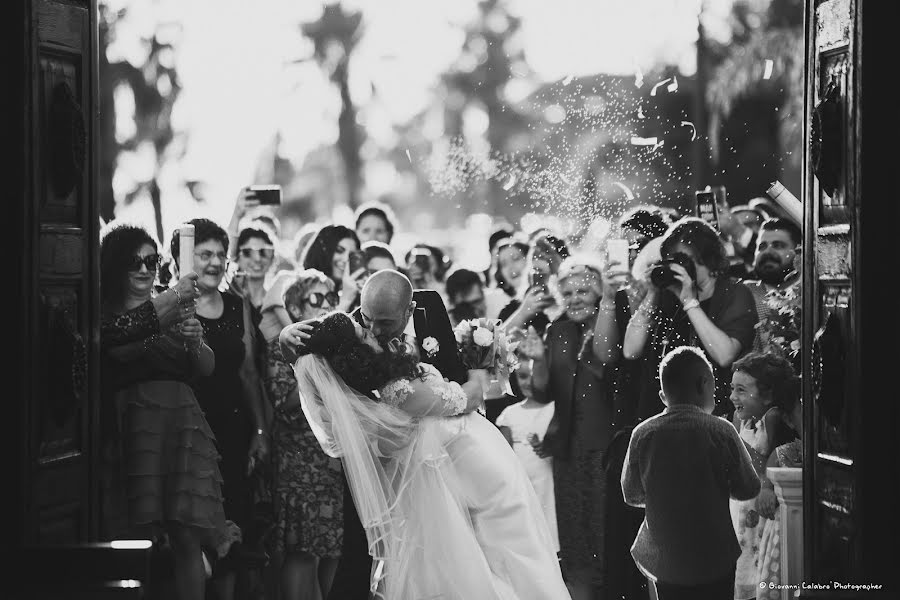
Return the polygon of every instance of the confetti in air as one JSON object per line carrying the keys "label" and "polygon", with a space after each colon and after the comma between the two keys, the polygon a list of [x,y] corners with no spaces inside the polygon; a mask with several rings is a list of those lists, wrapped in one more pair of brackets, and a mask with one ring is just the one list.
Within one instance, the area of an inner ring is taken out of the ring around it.
{"label": "confetti in air", "polygon": [[413,161],[412,160],[410,150],[407,148],[405,151],[407,157],[410,163],[411,165]]}
{"label": "confetti in air", "polygon": [[[528,98],[532,116],[521,116],[528,122],[525,143],[510,144],[524,149],[517,152],[504,152],[497,148],[486,147],[483,139],[446,138],[434,143],[426,160],[420,162],[433,194],[449,197],[451,204],[478,210],[490,198],[533,213],[545,222],[559,223],[558,232],[570,237],[577,247],[578,240],[587,243],[602,221],[615,222],[623,212],[638,202],[670,204],[689,197],[690,177],[690,157],[678,145],[687,142],[687,136],[664,140],[668,133],[644,102],[661,86],[677,89],[677,81],[671,78],[657,84],[650,93],[641,89],[643,75],[635,64],[635,75],[578,79],[570,74],[554,85],[548,85]],[[693,127],[688,114],[683,111],[676,123]],[[566,117],[559,120],[547,111],[551,108]]]}
{"label": "confetti in air", "polygon": [[620,182],[617,181],[612,183],[619,187],[625,193],[627,200],[634,200],[634,195],[629,187]]}
{"label": "confetti in air", "polygon": [[773,73],[774,63],[772,59],[765,59],[765,68],[763,76],[763,79],[766,80],[770,79]]}
{"label": "confetti in air", "polygon": [[687,126],[691,127],[692,131],[692,134],[691,141],[695,141],[696,139],[696,128],[694,124],[692,122],[688,121],[681,121],[681,126]]}
{"label": "confetti in air", "polygon": [[675,93],[678,89],[678,85],[677,76],[672,77],[672,83],[670,83],[667,87],[667,91],[671,93]]}
{"label": "confetti in air", "polygon": [[[668,78],[661,81],[654,85],[652,89],[651,88],[650,96],[656,96],[657,89],[662,86],[671,81],[671,78]],[[677,90],[677,85],[676,88]]]}

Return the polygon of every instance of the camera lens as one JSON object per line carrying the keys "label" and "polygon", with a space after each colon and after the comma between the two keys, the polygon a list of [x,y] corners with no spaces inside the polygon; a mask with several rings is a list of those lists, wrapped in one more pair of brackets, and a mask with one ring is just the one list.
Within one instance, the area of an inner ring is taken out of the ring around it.
{"label": "camera lens", "polygon": [[654,268],[651,272],[650,278],[653,285],[663,288],[672,284],[676,281],[674,272],[666,265],[661,265]]}

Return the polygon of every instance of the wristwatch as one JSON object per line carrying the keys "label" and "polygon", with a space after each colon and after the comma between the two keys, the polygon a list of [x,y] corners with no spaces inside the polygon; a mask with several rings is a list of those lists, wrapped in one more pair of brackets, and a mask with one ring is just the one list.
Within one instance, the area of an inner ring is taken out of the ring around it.
{"label": "wristwatch", "polygon": [[683,310],[686,312],[694,308],[700,308],[700,302],[697,298],[693,298],[689,300],[684,302],[683,303]]}

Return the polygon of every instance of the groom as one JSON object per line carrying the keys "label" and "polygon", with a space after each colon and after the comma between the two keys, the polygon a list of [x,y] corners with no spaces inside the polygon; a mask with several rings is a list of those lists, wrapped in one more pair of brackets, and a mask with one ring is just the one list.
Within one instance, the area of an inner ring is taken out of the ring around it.
{"label": "groom", "polygon": [[[361,291],[361,306],[351,314],[359,324],[372,332],[387,351],[399,344],[406,344],[409,349],[418,354],[419,361],[432,364],[449,380],[462,384],[467,380],[467,373],[457,353],[455,338],[446,309],[438,292],[431,290],[414,290],[407,276],[393,270],[383,270],[375,273],[367,280]],[[344,513],[342,553],[328,600],[366,600],[369,596],[371,563],[365,531],[362,526],[345,477],[344,488]],[[285,355],[291,362],[304,353],[304,344],[314,327],[310,320],[289,326],[282,331],[279,340]]]}

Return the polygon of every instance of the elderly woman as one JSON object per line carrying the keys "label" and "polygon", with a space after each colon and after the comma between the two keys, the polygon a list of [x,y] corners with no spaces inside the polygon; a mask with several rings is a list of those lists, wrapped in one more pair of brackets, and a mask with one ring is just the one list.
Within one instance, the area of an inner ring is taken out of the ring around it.
{"label": "elderly woman", "polygon": [[[202,324],[193,316],[197,277],[193,273],[183,278],[171,289],[159,295],[154,294],[154,283],[160,262],[156,242],[140,227],[121,225],[104,232],[100,256],[101,268],[103,387],[105,436],[108,440],[106,460],[112,459],[121,480],[120,496],[127,501],[128,530],[108,531],[110,537],[142,535],[152,537],[159,529],[167,533],[174,555],[176,598],[200,600],[204,597],[205,580],[202,548],[216,548],[224,555],[235,531],[226,524],[214,435],[188,382],[195,377],[211,374],[216,359],[204,338]],[[107,510],[115,505],[104,502],[104,519],[110,519]],[[215,558],[214,551],[206,554],[207,560]]]}
{"label": "elderly woman", "polygon": [[564,303],[566,318],[550,324],[543,342],[533,330],[522,345],[522,352],[533,360],[532,388],[537,401],[555,401],[555,412],[546,434],[536,449],[540,455],[552,456],[561,563],[574,600],[593,599],[603,590],[605,573],[604,522],[606,495],[603,456],[616,428],[605,368],[595,357],[591,348],[594,328],[602,293],[601,267],[589,258],[572,257],[559,267],[559,287]]}
{"label": "elderly woman", "polygon": [[[751,349],[758,320],[753,294],[746,286],[723,275],[729,266],[724,247],[715,229],[703,220],[687,216],[673,225],[662,239],[661,255],[665,265],[661,277],[653,278],[646,295],[630,319],[623,342],[623,354],[626,359],[635,359],[647,355],[652,359],[651,368],[656,366],[670,349],[684,345],[699,346],[713,363],[716,382],[716,406],[713,414],[730,418],[734,408],[729,399],[732,363]],[[656,406],[659,412],[664,408],[659,400],[659,379],[655,377],[642,383],[640,403]]]}
{"label": "elderly woman", "polygon": [[[268,428],[264,412],[262,384],[254,357],[254,327],[248,302],[233,293],[219,291],[226,270],[229,242],[227,232],[208,219],[194,219],[188,222],[196,228],[193,264],[189,266],[178,265],[179,269],[191,269],[199,275],[198,284],[200,291],[196,311],[197,317],[203,327],[206,342],[215,354],[215,367],[211,374],[195,378],[191,382],[199,402],[216,437],[222,465],[225,509],[227,513],[246,533],[252,522],[252,481],[249,475],[268,454]],[[234,549],[217,567],[214,578],[219,597],[227,600],[232,597],[237,575],[247,566],[239,557],[248,555],[242,547],[238,552]],[[170,245],[171,255],[178,260],[180,249],[180,237],[176,229]]]}
{"label": "elderly woman", "polygon": [[[275,416],[272,435],[275,475],[274,495],[275,525],[272,551],[282,559],[281,576],[281,598],[288,600],[303,598],[327,597],[339,558],[343,537],[343,484],[339,462],[324,454],[302,411],[292,364],[284,357],[277,336],[268,345],[268,361],[265,385],[275,409]],[[296,274],[283,293],[283,303],[293,322],[315,319],[333,310],[338,303],[333,281],[317,270],[309,269]]]}

